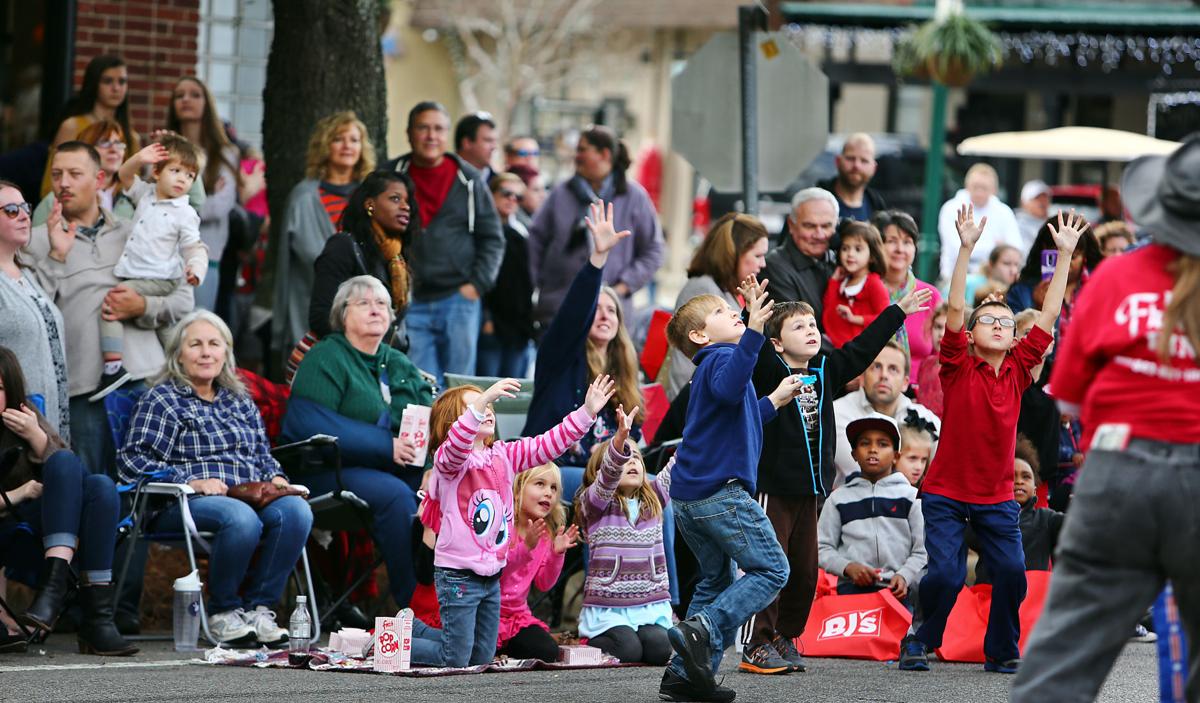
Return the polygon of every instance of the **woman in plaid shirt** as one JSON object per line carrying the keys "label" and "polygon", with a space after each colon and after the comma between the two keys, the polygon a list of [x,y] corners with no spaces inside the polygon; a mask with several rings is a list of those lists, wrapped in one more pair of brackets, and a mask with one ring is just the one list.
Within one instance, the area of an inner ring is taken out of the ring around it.
{"label": "woman in plaid shirt", "polygon": [[[213,636],[223,643],[280,645],[288,632],[277,625],[271,607],[279,600],[288,574],[299,558],[311,528],[312,514],[306,502],[298,496],[285,496],[256,511],[246,503],[224,495],[232,485],[265,480],[286,487],[288,480],[271,454],[259,412],[237,376],[230,331],[220,317],[200,309],[184,318],[171,332],[166,347],[166,367],[151,389],[142,396],[134,411],[125,445],[118,452],[118,465],[123,480],[133,481],[144,474],[166,470],[169,481],[188,484],[196,493],[188,501],[197,529],[214,532],[209,571],[209,625]],[[183,530],[182,517],[177,505],[162,512],[151,526],[155,529]],[[262,549],[250,579],[246,579],[252,556],[261,543]],[[244,596],[239,596],[239,585],[246,581]]]}

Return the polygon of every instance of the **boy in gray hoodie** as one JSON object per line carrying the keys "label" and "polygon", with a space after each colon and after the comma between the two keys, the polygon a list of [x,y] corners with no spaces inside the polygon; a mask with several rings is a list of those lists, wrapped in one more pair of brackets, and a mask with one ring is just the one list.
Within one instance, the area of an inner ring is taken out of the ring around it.
{"label": "boy in gray hoodie", "polygon": [[818,523],[818,560],[822,569],[839,576],[838,594],[873,592],[887,588],[904,604],[914,602],[909,596],[928,560],[924,545],[924,525],[917,491],[903,474],[893,472],[893,465],[900,446],[900,435],[894,419],[881,414],[873,414],[851,422],[846,431],[859,472],[852,474],[843,486],[834,491],[824,505]]}

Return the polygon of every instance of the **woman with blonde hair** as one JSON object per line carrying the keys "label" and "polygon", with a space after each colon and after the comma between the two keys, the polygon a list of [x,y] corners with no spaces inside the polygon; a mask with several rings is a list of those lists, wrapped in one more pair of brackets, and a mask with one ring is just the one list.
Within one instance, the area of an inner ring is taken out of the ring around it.
{"label": "woman with blonde hair", "polygon": [[[677,298],[675,310],[696,296],[709,294],[721,297],[733,308],[741,309],[737,286],[748,276],[756,275],[764,268],[769,241],[766,227],[754,216],[738,213],[727,213],[715,222],[695,252],[687,271],[688,279]],[[673,399],[689,381],[696,368],[688,357],[672,347],[669,352],[669,368],[665,386],[668,397]]]}
{"label": "woman with blonde hair", "polygon": [[366,126],[353,111],[342,111],[323,118],[315,127],[307,148],[305,179],[296,185],[289,195],[280,227],[277,246],[272,331],[273,348],[280,353],[288,353],[308,330],[309,305],[314,283],[314,265],[327,240],[339,230],[341,217],[353,191],[375,167],[376,157]]}

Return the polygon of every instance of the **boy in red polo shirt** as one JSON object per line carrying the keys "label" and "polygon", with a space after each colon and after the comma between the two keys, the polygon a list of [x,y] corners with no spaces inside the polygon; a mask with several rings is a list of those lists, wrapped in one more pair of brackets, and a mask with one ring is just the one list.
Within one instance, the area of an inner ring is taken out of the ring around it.
{"label": "boy in red polo shirt", "polygon": [[1041,362],[1062,303],[1073,252],[1085,224],[1081,217],[1059,215],[1057,228],[1050,226],[1059,257],[1038,320],[1028,334],[1014,345],[1015,320],[1009,306],[990,298],[973,311],[964,329],[966,278],[971,252],[987,222],[986,216],[976,225],[971,205],[959,209],[956,225],[961,243],[950,286],[945,334],[940,351],[944,409],[941,441],[922,487],[922,509],[925,519],[928,572],[922,579],[919,597],[925,621],[916,634],[901,642],[899,669],[917,671],[929,670],[927,652],[940,646],[948,615],[966,578],[964,528],[970,523],[977,535],[993,578],[992,604],[984,645],[986,671],[1015,673],[1019,664],[1019,606],[1025,595],[1024,557],[1019,526],[1019,507],[1013,499],[1013,460],[1021,395],[1032,381],[1031,370]]}

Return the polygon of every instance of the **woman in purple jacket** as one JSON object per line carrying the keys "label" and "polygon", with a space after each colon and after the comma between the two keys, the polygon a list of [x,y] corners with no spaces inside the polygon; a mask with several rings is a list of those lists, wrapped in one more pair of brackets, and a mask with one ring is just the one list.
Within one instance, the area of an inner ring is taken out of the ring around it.
{"label": "woman in purple jacket", "polygon": [[649,283],[663,261],[664,241],[654,205],[645,189],[625,177],[630,161],[626,147],[608,127],[592,126],[580,135],[575,155],[576,175],[553,189],[530,227],[529,262],[535,285],[540,291],[534,315],[539,324],[545,326],[554,317],[574,277],[591,255],[592,243],[584,220],[591,204],[602,200],[613,205],[615,231],[630,230],[633,236],[621,241],[611,253],[602,281],[618,292],[626,309],[630,310],[631,295]]}

